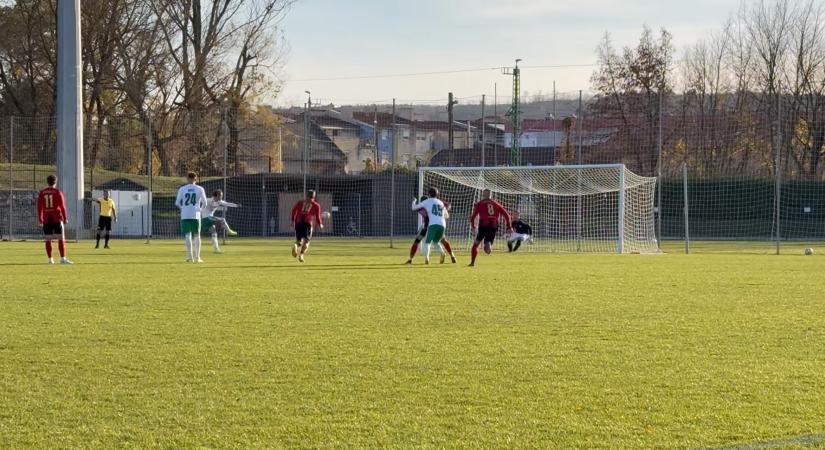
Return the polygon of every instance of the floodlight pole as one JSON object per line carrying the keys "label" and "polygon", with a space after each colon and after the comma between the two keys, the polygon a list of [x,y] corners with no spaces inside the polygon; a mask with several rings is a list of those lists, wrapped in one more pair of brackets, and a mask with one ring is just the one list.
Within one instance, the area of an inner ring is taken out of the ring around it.
{"label": "floodlight pole", "polygon": [[57,85],[57,172],[59,187],[63,190],[67,204],[69,228],[75,230],[75,240],[79,239],[83,228],[84,214],[84,187],[83,132],[81,45],[81,0],[59,0],[57,4]]}

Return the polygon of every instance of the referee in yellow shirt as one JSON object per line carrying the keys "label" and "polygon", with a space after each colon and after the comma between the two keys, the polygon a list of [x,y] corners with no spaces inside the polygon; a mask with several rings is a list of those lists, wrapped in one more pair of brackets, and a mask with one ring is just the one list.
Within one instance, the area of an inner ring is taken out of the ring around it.
{"label": "referee in yellow shirt", "polygon": [[98,225],[98,230],[96,236],[96,244],[95,249],[99,248],[101,236],[101,232],[105,232],[105,241],[104,248],[109,249],[110,234],[112,227],[112,221],[117,222],[117,217],[116,206],[114,200],[110,198],[110,192],[104,189],[102,198],[93,200],[100,205],[100,215]]}

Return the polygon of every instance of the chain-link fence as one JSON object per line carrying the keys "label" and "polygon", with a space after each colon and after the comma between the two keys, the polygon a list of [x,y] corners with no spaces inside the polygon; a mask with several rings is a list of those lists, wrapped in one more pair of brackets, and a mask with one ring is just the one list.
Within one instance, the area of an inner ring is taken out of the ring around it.
{"label": "chain-link fence", "polygon": [[[556,103],[525,115],[518,140],[513,137],[512,117],[504,114],[506,107],[487,104],[484,98],[466,98],[450,117],[443,106],[377,105],[336,109],[315,107],[278,111],[263,107],[240,111],[218,110],[138,117],[86,115],[84,140],[86,208],[81,238],[92,235],[98,206],[91,199],[110,189],[121,211],[115,235],[143,239],[177,237],[178,215],[173,198],[187,170],[198,172],[207,191],[224,190],[226,199],[242,206],[227,210],[227,220],[245,237],[285,236],[290,234],[289,210],[308,188],[316,190],[323,208],[332,214],[326,234],[336,236],[406,238],[416,233],[417,219],[409,210],[410,199],[418,193],[417,168],[425,166],[457,167],[506,166],[517,160],[526,166],[622,163],[637,174],[658,177],[656,227],[659,240],[733,240],[761,242],[768,252],[787,240],[810,242],[825,240],[825,184],[818,156],[822,150],[821,125],[780,100],[752,111],[688,112],[663,100],[652,112],[629,114],[606,113],[571,94]],[[0,235],[11,240],[38,236],[34,201],[48,174],[55,172],[55,122],[53,118],[0,117]]]}

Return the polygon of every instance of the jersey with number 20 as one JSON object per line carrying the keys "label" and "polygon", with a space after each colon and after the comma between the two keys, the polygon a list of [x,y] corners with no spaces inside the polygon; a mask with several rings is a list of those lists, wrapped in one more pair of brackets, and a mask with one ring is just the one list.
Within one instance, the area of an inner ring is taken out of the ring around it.
{"label": "jersey with number 20", "polygon": [[415,205],[414,210],[423,210],[427,212],[430,226],[435,225],[446,227],[446,221],[445,214],[446,208],[444,203],[440,200],[436,198],[429,198]]}
{"label": "jersey with number 20", "polygon": [[207,197],[205,191],[202,187],[195,184],[186,184],[178,190],[176,201],[176,205],[181,209],[181,220],[201,219],[201,211],[207,204]]}

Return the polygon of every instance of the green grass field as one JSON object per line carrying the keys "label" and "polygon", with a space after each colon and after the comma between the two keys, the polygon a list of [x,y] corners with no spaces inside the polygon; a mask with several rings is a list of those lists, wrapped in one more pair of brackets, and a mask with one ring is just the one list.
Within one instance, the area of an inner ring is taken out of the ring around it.
{"label": "green grass field", "polygon": [[682,255],[678,243],[669,248],[673,253],[658,256],[495,254],[469,269],[463,254],[459,265],[403,267],[407,244],[394,251],[379,242],[318,240],[303,266],[289,258],[287,241],[238,241],[226,246],[224,255],[205,254],[205,265],[185,265],[182,244],[170,241],[149,243],[114,241],[112,251],[92,250],[89,242],[69,245],[74,266],[46,266],[40,243],[0,243],[0,448],[115,448],[122,447],[211,448],[295,447],[308,448],[732,448],[822,447],[825,428],[825,260],[820,254],[806,258],[798,250],[782,256],[741,252]]}

